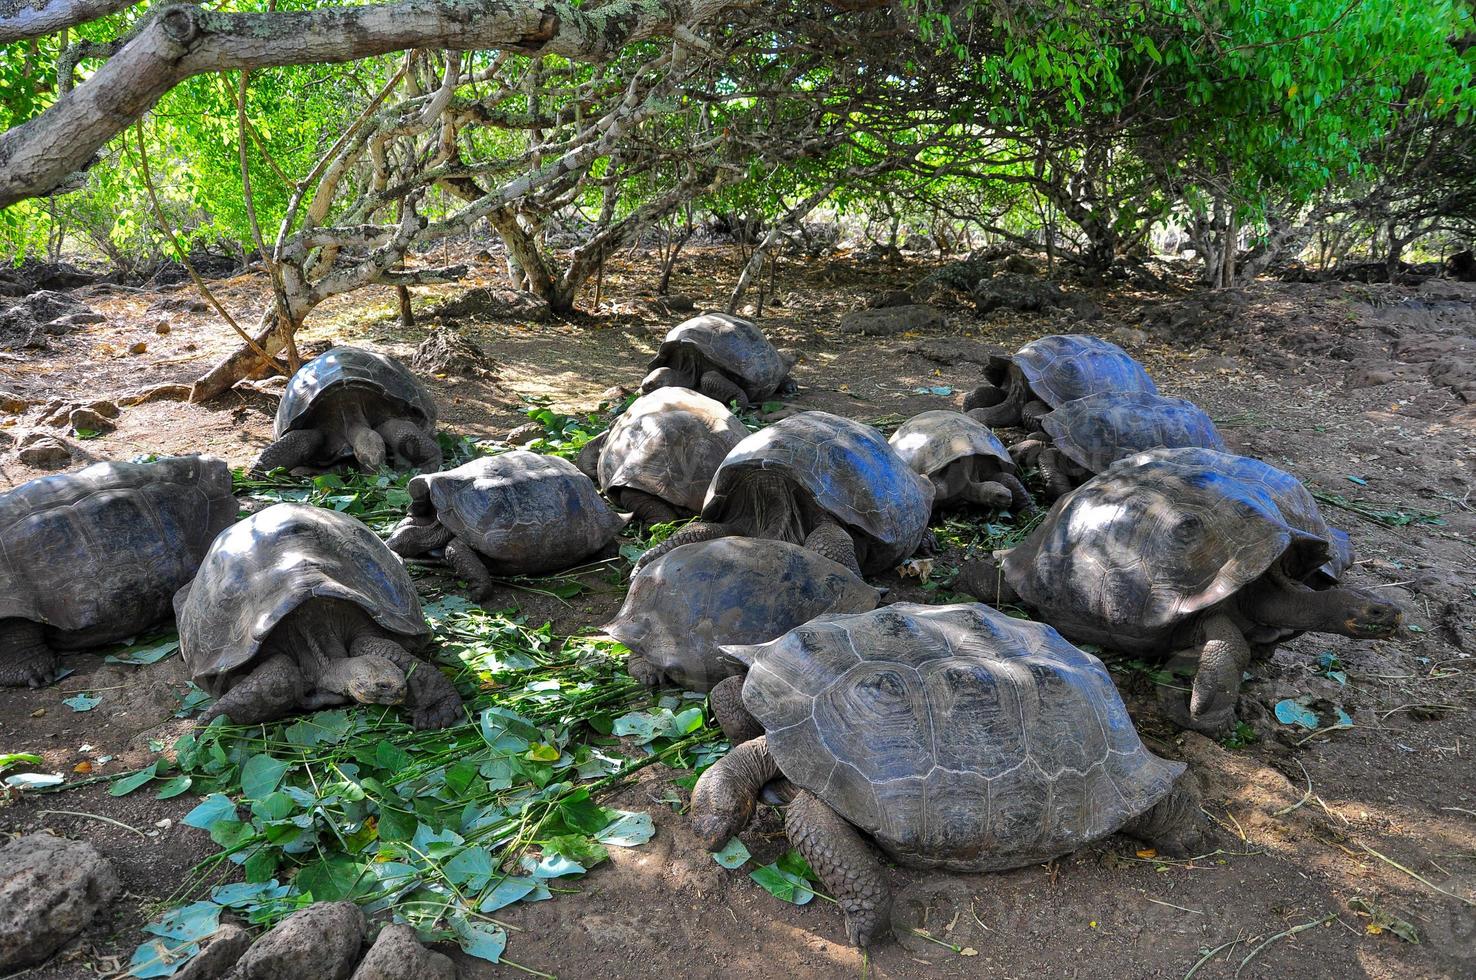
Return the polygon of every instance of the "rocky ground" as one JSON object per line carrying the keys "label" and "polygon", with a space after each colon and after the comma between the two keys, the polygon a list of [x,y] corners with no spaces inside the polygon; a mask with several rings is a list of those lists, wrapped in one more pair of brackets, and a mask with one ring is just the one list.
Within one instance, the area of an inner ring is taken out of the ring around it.
{"label": "rocky ground", "polygon": [[[658,834],[647,846],[620,851],[559,900],[505,910],[515,931],[508,955],[530,968],[564,977],[980,976],[1017,977],[1476,977],[1476,765],[1469,717],[1476,698],[1471,490],[1476,400],[1476,287],[1434,280],[1419,286],[1260,283],[1208,295],[1143,282],[1106,289],[1043,288],[1028,262],[1003,271],[1028,281],[975,302],[941,285],[912,289],[933,267],[852,258],[783,265],[760,322],[777,344],[800,353],[793,404],[881,423],[960,402],[989,354],[1046,333],[1095,331],[1140,357],[1166,393],[1194,398],[1216,418],[1232,447],[1292,471],[1322,496],[1327,518],[1352,533],[1359,559],[1351,581],[1383,589],[1406,608],[1408,628],[1386,643],[1304,635],[1255,670],[1240,707],[1252,730],[1233,748],[1174,731],[1156,716],[1150,680],[1130,662],[1113,666],[1150,748],[1192,762],[1227,841],[1224,854],[1191,863],[1162,861],[1115,837],[1048,865],[977,877],[893,872],[899,925],[925,929],[947,946],[907,931],[865,960],[845,943],[840,915],[824,901],[792,908],[702,854],[686,828],[677,773],[654,766],[609,802],[654,813]],[[269,440],[275,401],[270,384],[200,406],[165,400],[126,405],[130,392],[194,378],[232,344],[232,336],[190,291],[63,290],[54,305],[0,303],[0,487],[94,460],[203,450],[243,465]],[[537,319],[528,308],[499,300],[500,270],[484,263],[468,285],[417,290],[418,328],[400,326],[391,292],[357,296],[316,313],[303,340],[310,349],[350,341],[409,358],[437,319],[456,326],[479,348],[430,381],[451,432],[479,437],[506,434],[534,401],[566,412],[592,409],[613,385],[635,386],[664,331],[687,314],[648,293],[653,259],[639,256],[606,272],[602,309],[571,321]],[[194,799],[112,798],[96,783],[62,795],[12,797],[0,811],[6,834],[42,829],[90,841],[114,863],[124,891],[99,921],[34,977],[114,976],[139,940],[135,927],[170,895],[186,868],[215,849],[203,833],[177,824]],[[0,691],[0,750],[40,752],[50,772],[108,755],[115,771],[151,759],[150,739],[169,739],[191,723],[171,719],[181,681],[177,657],[146,668],[121,668],[87,655],[70,658],[77,673],[50,689]],[[488,605],[513,606],[565,633],[606,621],[622,594],[606,583],[568,603],[508,590]],[[672,289],[699,307],[719,306],[733,273],[730,254],[700,249],[681,261]],[[1325,719],[1344,709],[1353,727],[1312,732],[1276,722],[1276,702],[1304,697]],[[268,293],[259,276],[214,281],[218,299],[248,324]],[[780,821],[769,813],[744,838],[767,861],[784,850]],[[112,695],[95,711],[77,715],[59,702],[82,687]],[[921,300],[933,309],[847,317],[869,305]],[[933,571],[946,584],[966,545],[954,537]],[[513,974],[454,953],[464,976]],[[923,594],[887,575],[897,597]],[[467,302],[466,286],[490,288]]]}

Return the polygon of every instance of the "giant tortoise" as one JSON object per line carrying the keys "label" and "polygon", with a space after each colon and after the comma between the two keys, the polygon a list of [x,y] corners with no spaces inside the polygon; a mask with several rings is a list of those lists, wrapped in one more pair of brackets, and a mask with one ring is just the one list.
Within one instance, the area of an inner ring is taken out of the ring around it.
{"label": "giant tortoise", "polygon": [[786,386],[791,363],[768,340],[753,322],[723,313],[707,313],[684,321],[669,332],[649,366],[649,372],[640,389],[647,394],[661,387],[681,387],[697,390],[725,405],[736,402],[741,408],[771,396]]}
{"label": "giant tortoise", "polygon": [[856,946],[869,944],[889,921],[890,897],[885,874],[864,840],[867,835],[900,864],[975,873],[1043,863],[1117,831],[1146,841],[1166,855],[1200,854],[1210,837],[1184,764],[1160,759],[1143,745],[1104,665],[1043,624],[1012,618],[980,604],[936,606],[899,603],[861,614],[822,616],[766,644],[725,648],[749,668],[742,689],[742,710],[753,718],[736,724],[720,712],[725,729],[757,726],[767,734],[742,743],[699,778],[691,806],[694,832],[708,850],[718,850],[748,823],[761,790],[788,801],[785,811],[786,832],[845,914],[848,937]]}
{"label": "giant tortoise", "polygon": [[1050,335],[1029,342],[1011,356],[991,356],[984,369],[985,383],[965,397],[964,409],[986,425],[1034,427],[1039,418],[1054,408],[1087,395],[1109,391],[1143,391],[1156,394],[1157,388],[1142,366],[1118,346],[1093,335]]}
{"label": "giant tortoise", "polygon": [[889,444],[913,470],[928,478],[934,486],[934,507],[963,502],[998,510],[1026,511],[1032,506],[1031,498],[1018,477],[1016,464],[1001,442],[988,427],[966,414],[949,410],[937,410],[920,413],[902,424],[889,439]]}
{"label": "giant tortoise", "polygon": [[410,704],[417,728],[441,728],[461,720],[461,699],[448,679],[434,666],[414,655],[430,638],[416,591],[403,564],[370,529],[351,516],[327,509],[283,502],[264,509],[218,536],[201,564],[198,576],[174,596],[182,656],[195,682],[217,699],[201,720],[222,716],[239,725],[266,722],[296,711],[349,703]]}
{"label": "giant tortoise", "polygon": [[39,478],[0,495],[0,684],[39,687],[54,679],[58,650],[82,649],[127,638],[169,617],[173,593],[192,578],[214,537],[237,518],[229,468],[223,460],[202,456],[182,456],[145,463],[98,463],[75,472]]}
{"label": "giant tortoise", "polygon": [[361,469],[371,472],[389,464],[397,468],[432,470],[440,466],[441,454],[435,431],[437,411],[433,398],[403,363],[388,356],[353,347],[339,346],[302,365],[291,378],[279,404],[274,426],[275,441],[265,448],[251,468],[259,474],[275,469],[327,469],[353,459]]}
{"label": "giant tortoise", "polygon": [[1153,450],[1124,459],[1058,501],[1039,527],[1017,546],[964,567],[959,588],[990,603],[1024,603],[1072,641],[1169,659],[1173,668],[1194,674],[1188,703],[1174,688],[1159,688],[1165,713],[1178,724],[1218,736],[1233,726],[1242,673],[1254,657],[1268,657],[1278,643],[1302,631],[1319,631],[1366,639],[1392,636],[1402,618],[1399,608],[1372,591],[1311,581],[1323,575],[1336,547],[1305,489],[1279,470],[1209,449]]}

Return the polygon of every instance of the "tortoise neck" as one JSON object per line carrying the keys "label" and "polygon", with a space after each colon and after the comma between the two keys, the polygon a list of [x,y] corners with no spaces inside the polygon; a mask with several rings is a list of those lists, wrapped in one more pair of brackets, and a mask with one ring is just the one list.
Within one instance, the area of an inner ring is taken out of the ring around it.
{"label": "tortoise neck", "polygon": [[1247,587],[1239,596],[1240,612],[1255,623],[1302,631],[1325,632],[1357,637],[1363,635],[1353,624],[1370,597],[1360,590],[1343,587],[1336,587],[1320,591],[1278,575],[1268,575]]}

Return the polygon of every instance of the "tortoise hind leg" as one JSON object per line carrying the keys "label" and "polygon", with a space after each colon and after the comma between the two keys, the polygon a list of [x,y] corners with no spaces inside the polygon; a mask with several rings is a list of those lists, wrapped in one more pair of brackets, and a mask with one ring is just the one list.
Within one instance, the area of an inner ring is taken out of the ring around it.
{"label": "tortoise hind leg", "polygon": [[272,721],[287,715],[302,705],[307,684],[296,661],[283,653],[265,660],[222,696],[200,716],[201,723],[207,723],[218,716],[225,716],[233,725],[248,725]]}
{"label": "tortoise hind leg", "polygon": [[22,619],[10,619],[0,623],[0,686],[39,688],[51,683],[55,678],[59,661],[57,655],[45,642],[44,629],[40,623]]}
{"label": "tortoise hind leg", "polygon": [[250,468],[251,475],[260,476],[280,468],[290,470],[310,464],[323,445],[323,434],[317,429],[296,429],[288,432],[265,448]]}
{"label": "tortoise hind leg", "polygon": [[485,564],[475,550],[459,539],[453,539],[445,546],[444,558],[457,575],[468,582],[471,597],[478,602],[482,601],[490,594],[492,587],[492,578]]}
{"label": "tortoise hind leg", "polygon": [[726,406],[736,403],[740,408],[747,408],[750,403],[744,391],[736,384],[719,372],[710,370],[702,374],[699,384],[700,392]]}
{"label": "tortoise hind leg", "polygon": [[434,436],[407,419],[397,418],[385,421],[374,430],[383,442],[392,461],[399,466],[427,471],[438,470],[442,462],[442,455],[440,445]]}
{"label": "tortoise hind leg", "polygon": [[1193,783],[1193,777],[1186,771],[1177,781],[1171,791],[1154,806],[1122,827],[1120,832],[1152,846],[1163,855],[1178,858],[1201,856],[1214,850],[1216,845],[1212,828],[1200,809],[1200,795]]}
{"label": "tortoise hind leg", "polygon": [[880,863],[858,831],[821,800],[808,791],[800,791],[785,809],[785,828],[788,836],[844,912],[848,939],[857,947],[869,946],[890,922],[891,894]]}

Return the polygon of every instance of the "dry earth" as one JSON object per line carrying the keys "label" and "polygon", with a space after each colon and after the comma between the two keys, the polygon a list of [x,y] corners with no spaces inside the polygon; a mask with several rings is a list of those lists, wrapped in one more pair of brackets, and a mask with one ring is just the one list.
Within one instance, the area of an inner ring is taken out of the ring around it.
{"label": "dry earth", "polygon": [[[1117,837],[1048,865],[981,877],[892,873],[900,925],[921,926],[969,955],[906,932],[865,960],[845,944],[840,914],[822,901],[794,909],[711,862],[687,831],[675,773],[654,766],[610,802],[654,812],[658,834],[647,846],[621,851],[556,901],[509,909],[512,960],[559,977],[1001,977],[1159,978],[1476,977],[1476,753],[1469,718],[1476,699],[1471,485],[1476,391],[1476,287],[1437,281],[1410,287],[1260,283],[1212,296],[1121,289],[1092,292],[1104,318],[1084,325],[1065,312],[978,315],[969,306],[945,305],[946,327],[882,338],[841,335],[839,316],[927,270],[853,258],[800,266],[788,261],[761,323],[778,344],[801,352],[794,405],[882,421],[960,401],[988,352],[1046,333],[1091,330],[1116,339],[1141,358],[1166,392],[1196,399],[1221,421],[1234,448],[1284,467],[1333,499],[1326,516],[1352,533],[1359,554],[1353,582],[1381,588],[1407,608],[1409,629],[1385,643],[1302,636],[1256,670],[1241,706],[1259,738],[1235,751],[1167,727],[1153,711],[1150,681],[1119,663],[1117,676],[1151,748],[1194,763],[1211,814],[1225,827],[1226,854],[1183,864],[1142,857]],[[558,409],[591,409],[612,384],[635,385],[662,332],[679,319],[649,297],[650,255],[606,272],[604,308],[574,322],[460,321],[491,357],[494,378],[432,378],[448,430],[476,436],[500,435],[523,420],[523,398],[549,398]],[[128,891],[108,917],[33,977],[115,975],[135,945],[142,919],[213,846],[203,833],[177,824],[193,800],[112,799],[96,783],[65,794],[17,798],[0,807],[0,828],[10,835],[39,827],[91,840],[117,862]],[[49,341],[49,350],[0,354],[0,388],[33,403],[113,397],[145,385],[192,379],[232,340],[214,317],[177,309],[193,297],[182,293],[83,292],[108,321]],[[176,657],[149,668],[105,667],[98,656],[72,657],[77,674],[44,691],[0,690],[0,751],[40,751],[52,771],[111,754],[116,772],[151,758],[149,739],[168,739],[189,723],[167,720],[181,680]],[[75,463],[147,453],[211,452],[242,465],[269,439],[274,398],[234,392],[205,407],[163,401],[125,409],[114,434],[73,443]],[[321,310],[306,331],[309,345],[351,341],[408,357],[424,332],[400,327],[388,292]],[[550,618],[561,633],[604,621],[621,597],[607,587],[564,605],[500,593],[490,606],[521,604],[531,619]],[[733,268],[726,252],[697,250],[681,263],[673,287],[703,306],[719,303]],[[1306,693],[1346,709],[1354,727],[1312,735],[1275,723],[1271,706]],[[261,279],[246,275],[214,286],[245,323],[266,294]],[[779,819],[770,812],[744,836],[755,855],[768,861],[784,849]],[[97,711],[75,715],[59,701],[80,688],[109,693]],[[0,487],[43,475],[0,454]],[[1417,945],[1374,923],[1368,910],[1411,923]],[[1348,671],[1346,687],[1322,675],[1318,656],[1333,651]],[[458,957],[467,977],[517,973]],[[2,431],[24,432],[36,409],[4,418]],[[937,572],[946,576],[963,555],[955,546],[939,558]],[[481,284],[497,285],[497,269],[483,265]],[[426,289],[415,302],[426,309],[438,298]],[[893,579],[894,597],[915,594]]]}

